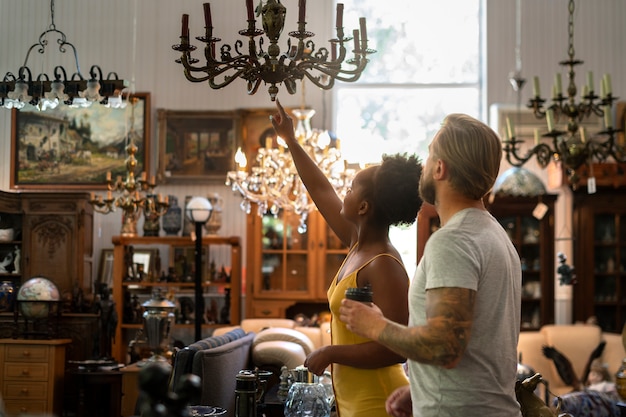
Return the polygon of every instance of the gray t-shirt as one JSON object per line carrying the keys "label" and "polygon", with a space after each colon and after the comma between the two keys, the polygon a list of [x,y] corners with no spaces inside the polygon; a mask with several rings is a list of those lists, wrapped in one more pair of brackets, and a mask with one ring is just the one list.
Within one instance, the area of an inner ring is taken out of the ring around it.
{"label": "gray t-shirt", "polygon": [[426,324],[425,306],[426,290],[435,288],[448,287],[468,288],[476,291],[475,308],[469,344],[460,362],[453,370],[409,360],[409,365],[414,417],[457,417],[520,416],[521,412],[515,396],[515,387],[517,364],[517,345],[520,326],[521,292],[521,269],[519,256],[503,228],[488,211],[470,208],[456,213],[446,224],[429,238],[409,291],[410,326],[417,326]]}

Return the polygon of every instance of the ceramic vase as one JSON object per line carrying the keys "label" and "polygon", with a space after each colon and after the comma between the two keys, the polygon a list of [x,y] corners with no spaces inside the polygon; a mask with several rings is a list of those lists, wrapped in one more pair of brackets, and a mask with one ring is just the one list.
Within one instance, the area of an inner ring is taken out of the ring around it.
{"label": "ceramic vase", "polygon": [[162,227],[167,235],[176,235],[180,232],[182,225],[182,210],[180,206],[178,206],[178,200],[176,196],[170,195],[168,197],[170,205],[166,213],[162,217]]}
{"label": "ceramic vase", "polygon": [[205,225],[206,232],[210,235],[216,235],[220,229],[222,225],[222,210],[223,200],[217,192],[207,197],[212,206],[212,213],[208,221]]}
{"label": "ceramic vase", "polygon": [[8,312],[13,311],[13,306],[15,298],[15,287],[12,281],[3,281],[0,285],[0,312]]}

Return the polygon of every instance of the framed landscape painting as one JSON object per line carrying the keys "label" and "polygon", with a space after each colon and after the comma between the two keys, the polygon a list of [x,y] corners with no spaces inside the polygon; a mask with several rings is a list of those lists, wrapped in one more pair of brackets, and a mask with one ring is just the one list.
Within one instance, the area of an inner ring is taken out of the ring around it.
{"label": "framed landscape painting", "polygon": [[236,111],[181,111],[157,109],[159,145],[159,156],[158,181],[165,183],[224,182],[227,172],[234,169],[234,157],[238,141],[237,133],[240,121]]}
{"label": "framed landscape painting", "polygon": [[135,155],[137,161],[136,176],[144,171],[149,173],[150,138],[150,93],[135,93],[131,98],[125,109],[115,109],[96,104],[86,108],[74,108],[64,105],[42,112],[29,105],[20,110],[12,109],[11,162],[10,187],[16,189],[105,189],[106,172],[111,172],[113,177],[126,175],[127,145],[131,137],[137,148]]}

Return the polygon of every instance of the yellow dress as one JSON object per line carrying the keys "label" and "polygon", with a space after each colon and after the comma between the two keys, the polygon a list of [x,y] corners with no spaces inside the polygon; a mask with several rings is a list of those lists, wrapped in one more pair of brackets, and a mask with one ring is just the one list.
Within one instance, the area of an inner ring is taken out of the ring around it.
{"label": "yellow dress", "polygon": [[[332,364],[332,370],[333,388],[339,417],[389,417],[385,410],[385,402],[388,396],[396,389],[409,383],[408,379],[401,364],[375,369],[364,369],[338,364]],[[356,335],[348,330],[345,324],[338,319],[341,301],[344,297],[346,288],[357,286],[357,272],[379,256],[389,256],[401,263],[398,259],[389,254],[379,254],[361,266],[355,271],[347,275],[337,284],[337,275],[329,287],[327,294],[332,315],[331,324],[332,345],[360,344],[371,340]]]}

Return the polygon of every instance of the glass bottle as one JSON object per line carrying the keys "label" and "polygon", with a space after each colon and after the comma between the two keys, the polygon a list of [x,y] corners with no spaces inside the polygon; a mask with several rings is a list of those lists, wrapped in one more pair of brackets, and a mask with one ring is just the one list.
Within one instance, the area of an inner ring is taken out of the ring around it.
{"label": "glass bottle", "polygon": [[246,370],[241,370],[236,377],[236,387],[235,391],[236,395],[235,406],[235,417],[256,417],[257,376],[254,372]]}
{"label": "glass bottle", "polygon": [[289,389],[284,408],[284,417],[298,417],[302,416],[315,417],[330,417],[331,406],[326,387],[318,381],[316,376],[310,372],[304,367],[298,367],[292,371],[295,380]]}

